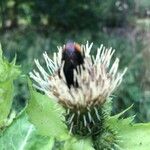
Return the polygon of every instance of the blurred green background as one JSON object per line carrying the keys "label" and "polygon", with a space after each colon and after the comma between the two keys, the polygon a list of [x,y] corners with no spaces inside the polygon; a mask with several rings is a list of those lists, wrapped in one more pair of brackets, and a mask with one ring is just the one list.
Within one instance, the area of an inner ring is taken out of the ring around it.
{"label": "blurred green background", "polygon": [[[128,115],[136,114],[136,121],[145,122],[150,120],[150,0],[72,0],[0,0],[0,41],[2,45],[5,56],[11,60],[17,54],[17,64],[20,64],[22,69],[22,74],[26,74],[33,69],[34,65],[33,59],[38,57],[42,63],[43,59],[41,56],[44,51],[48,51],[50,55],[57,50],[56,45],[63,45],[69,38],[79,43],[85,44],[87,40],[94,43],[93,53],[95,53],[97,47],[102,43],[108,47],[112,46],[116,51],[116,56],[120,58],[120,68],[128,67],[128,71],[125,76],[122,84],[118,90],[114,93],[113,104],[113,114],[117,113],[133,104],[134,104],[133,109],[128,112]],[[19,111],[24,105],[28,96],[28,92],[26,82],[22,75],[15,83],[16,87],[13,106]]]}

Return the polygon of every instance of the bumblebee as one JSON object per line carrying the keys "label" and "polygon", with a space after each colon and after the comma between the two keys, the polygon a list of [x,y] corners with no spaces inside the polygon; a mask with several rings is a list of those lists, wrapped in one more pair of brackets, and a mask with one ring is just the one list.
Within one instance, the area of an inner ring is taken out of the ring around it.
{"label": "bumblebee", "polygon": [[78,82],[74,83],[73,76],[73,70],[77,68],[78,65],[82,65],[84,62],[84,58],[82,54],[81,53],[81,48],[79,44],[71,42],[72,41],[67,42],[63,50],[62,57],[62,61],[64,61],[64,67],[63,69],[67,84],[70,89],[71,84],[72,85],[76,87],[78,87],[78,83],[76,83]]}

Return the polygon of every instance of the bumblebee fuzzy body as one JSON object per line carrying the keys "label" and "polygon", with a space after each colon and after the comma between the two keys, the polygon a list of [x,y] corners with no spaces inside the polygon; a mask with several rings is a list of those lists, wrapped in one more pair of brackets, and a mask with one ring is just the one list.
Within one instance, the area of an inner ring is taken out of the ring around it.
{"label": "bumblebee fuzzy body", "polygon": [[64,70],[64,75],[65,75],[68,87],[70,88],[71,85],[76,86],[78,86],[78,83],[74,83],[73,76],[73,70],[77,68],[78,65],[82,65],[84,61],[84,59],[81,53],[81,48],[79,44],[71,42],[67,42],[63,50],[62,59],[62,61],[66,62],[64,64],[63,72]]}

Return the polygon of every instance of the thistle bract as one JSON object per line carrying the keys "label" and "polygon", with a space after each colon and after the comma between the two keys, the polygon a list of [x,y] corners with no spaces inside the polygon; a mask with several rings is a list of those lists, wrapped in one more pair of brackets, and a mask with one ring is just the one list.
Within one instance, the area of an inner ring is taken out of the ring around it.
{"label": "thistle bract", "polygon": [[111,48],[105,48],[102,44],[97,50],[96,56],[90,54],[92,47],[93,43],[89,44],[87,41],[86,45],[81,45],[80,52],[83,58],[83,63],[74,67],[73,72],[73,82],[79,86],[72,85],[68,86],[67,81],[67,77],[64,72],[65,62],[66,60],[62,59],[63,57],[63,52],[65,47],[58,47],[58,52],[54,54],[52,60],[45,51],[43,55],[47,66],[47,70],[43,68],[40,64],[38,60],[34,60],[38,69],[38,71],[33,70],[33,72],[30,72],[30,77],[35,80],[36,84],[33,85],[38,89],[42,91],[50,97],[52,97],[60,104],[66,109],[66,123],[71,133],[76,134],[82,135],[97,134],[101,132],[105,116],[103,109],[103,105],[106,101],[120,84],[125,73],[127,69],[125,68],[122,72],[118,72],[119,60],[117,57],[114,62],[110,65],[112,57],[115,51]]}

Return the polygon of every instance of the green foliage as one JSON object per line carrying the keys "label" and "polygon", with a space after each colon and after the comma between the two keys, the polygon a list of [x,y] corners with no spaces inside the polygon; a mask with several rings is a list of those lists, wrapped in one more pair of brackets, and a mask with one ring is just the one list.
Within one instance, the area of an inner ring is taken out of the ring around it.
{"label": "green foliage", "polygon": [[71,140],[67,140],[64,145],[63,150],[94,150],[93,145],[92,147],[92,143],[90,139],[80,139],[72,138]]}
{"label": "green foliage", "polygon": [[[28,0],[24,1],[14,0],[8,0],[1,2],[1,13],[2,19],[0,20],[2,25],[1,26],[3,29],[7,28],[16,27],[22,25],[28,26],[33,25],[46,27],[50,26],[54,28],[60,29],[65,31],[68,30],[84,30],[82,29],[95,30],[100,26],[107,26],[111,27],[118,26],[122,26],[128,22],[128,18],[132,15],[134,3],[134,1],[128,0],[124,1],[118,0],[97,0],[99,1],[86,0],[82,1],[78,0],[74,1],[75,0],[62,0],[64,1],[56,0],[43,0],[45,1],[37,0],[32,0],[32,2]],[[9,24],[6,22],[9,21]]]}
{"label": "green foliage", "polygon": [[30,84],[30,94],[31,96],[29,101],[29,105],[27,111],[29,118],[29,119],[36,127],[40,135],[46,136],[55,137],[59,139],[64,139],[68,138],[69,135],[68,134],[67,127],[65,126],[64,119],[63,115],[64,111],[54,100],[49,98],[45,95],[43,95],[33,90]]}
{"label": "green foliage", "polygon": [[149,150],[150,144],[150,123],[136,123],[138,124],[133,123],[133,121],[134,117],[129,117],[125,119],[118,119],[128,110],[125,110],[125,111],[117,115],[113,116],[109,118],[107,124],[108,122],[109,127],[110,127],[115,131],[116,131],[118,136],[120,137],[119,140],[119,146],[124,150],[131,150],[129,149],[136,150]]}
{"label": "green foliage", "polygon": [[128,126],[125,126],[125,124],[123,124],[120,126],[120,130],[118,132],[120,131],[120,134],[122,138],[121,140],[125,141],[121,144],[119,145],[125,150],[133,149],[138,150],[149,150],[150,144],[150,123],[144,124],[145,123],[138,124],[134,124],[132,125],[128,124]]}
{"label": "green foliage", "polygon": [[11,125],[2,133],[1,133],[0,137],[0,141],[1,149],[6,150],[11,150],[9,149],[18,150],[50,150],[53,146],[53,140],[52,138],[48,138],[37,135],[34,126],[30,123],[28,121],[27,115],[24,113],[22,113],[19,117],[15,119]]}
{"label": "green foliage", "polygon": [[3,59],[1,45],[0,46],[0,81],[1,83],[7,81],[11,79],[12,80],[14,80],[20,73],[19,66],[17,66],[15,65],[16,59],[15,57],[14,59],[10,64],[4,57]]}
{"label": "green foliage", "polygon": [[13,84],[11,80],[11,83],[10,81],[8,82],[3,83],[5,84],[0,84],[0,109],[1,113],[0,118],[0,128],[4,127],[7,123],[7,119],[11,109],[13,97],[13,90],[14,92],[13,88]]}
{"label": "green foliage", "polygon": [[7,125],[7,119],[11,109],[14,93],[14,89],[13,82],[20,73],[19,67],[15,65],[15,58],[10,64],[2,55],[2,50],[0,45],[0,110],[1,114],[0,117],[0,128],[1,128]]}
{"label": "green foliage", "polygon": [[149,16],[150,5],[150,1],[148,0],[141,0],[143,1],[138,0],[136,1],[135,1],[137,8],[136,9],[136,13],[141,17]]}
{"label": "green foliage", "polygon": [[133,13],[134,3],[135,5],[134,1],[128,0],[124,1],[118,0],[100,0],[96,10],[97,10],[98,16],[99,14],[99,19],[101,23],[103,26],[112,27],[117,27],[126,25],[133,16]]}

